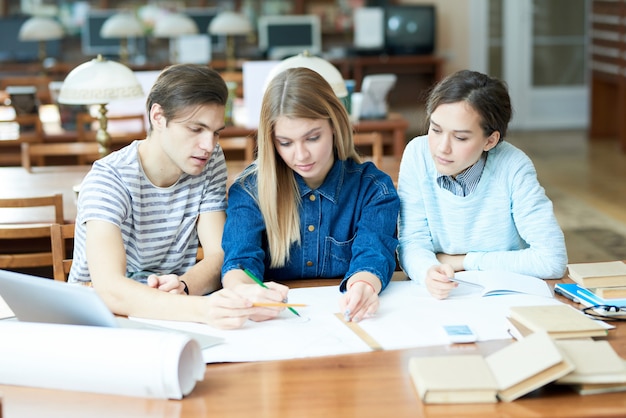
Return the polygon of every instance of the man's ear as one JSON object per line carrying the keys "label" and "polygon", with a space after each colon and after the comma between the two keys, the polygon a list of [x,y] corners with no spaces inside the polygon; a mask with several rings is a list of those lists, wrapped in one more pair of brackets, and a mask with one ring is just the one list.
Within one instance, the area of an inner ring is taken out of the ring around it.
{"label": "man's ear", "polygon": [[498,143],[500,139],[500,132],[498,131],[494,131],[487,139],[487,141],[483,149],[484,151],[488,151],[495,147]]}
{"label": "man's ear", "polygon": [[150,112],[150,120],[151,118],[153,128],[160,129],[165,128],[167,121],[165,118],[162,107],[157,103],[153,103]]}

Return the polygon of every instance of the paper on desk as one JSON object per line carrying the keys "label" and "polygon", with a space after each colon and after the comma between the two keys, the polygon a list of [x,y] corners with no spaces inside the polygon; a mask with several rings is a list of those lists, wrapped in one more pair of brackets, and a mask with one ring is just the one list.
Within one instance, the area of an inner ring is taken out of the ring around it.
{"label": "paper on desk", "polygon": [[441,326],[451,324],[467,324],[472,328],[479,341],[512,338],[508,331],[510,325],[506,318],[509,314],[509,307],[514,306],[545,305],[562,303],[552,297],[523,294],[516,294],[481,297],[479,292],[468,296],[468,293],[454,294],[443,300],[434,299],[428,292],[425,287],[414,282],[392,282],[380,296],[380,307],[376,317],[362,321],[360,325],[367,333],[375,338],[386,350],[435,345],[447,345],[449,341]]}
{"label": "paper on desk", "polygon": [[153,398],[180,399],[192,391],[196,383],[204,377],[205,366],[198,343],[183,334],[159,331],[6,321],[0,321],[0,384],[14,385]]}
{"label": "paper on desk", "polygon": [[[289,293],[289,301],[293,303],[306,303],[307,307],[297,309],[304,319],[300,319],[286,310],[277,319],[256,323],[249,320],[241,330],[219,330],[202,324],[165,321],[144,321],[224,338],[225,343],[203,350],[203,356],[206,363],[221,362],[274,360],[365,352],[372,349],[334,315],[338,312],[340,294],[335,286],[291,289]],[[430,296],[423,286],[408,282],[392,282],[381,295],[379,311],[375,317],[360,321],[359,326],[379,343],[385,349],[393,349],[448,344],[448,339],[442,328],[443,324],[468,324],[474,329],[480,341],[511,338],[507,331],[510,325],[506,319],[510,306],[556,304],[561,303],[553,298],[528,295],[514,295],[483,297],[454,297],[444,300],[437,300]]]}
{"label": "paper on desk", "polygon": [[371,351],[370,347],[334,316],[339,306],[338,302],[341,295],[336,286],[326,286],[303,289],[292,289],[289,293],[289,303],[305,303],[309,306],[296,308],[301,317],[296,316],[288,310],[284,310],[279,317],[268,321],[258,322],[248,321],[243,328],[234,330],[221,330],[203,324],[171,321],[148,320],[137,318],[133,319],[198,333],[204,333],[225,339],[222,344],[203,350],[203,356],[206,363],[223,362],[261,361],[313,357]]}
{"label": "paper on desk", "polygon": [[0,297],[0,319],[10,318],[15,316],[13,312],[9,307],[1,296]]}

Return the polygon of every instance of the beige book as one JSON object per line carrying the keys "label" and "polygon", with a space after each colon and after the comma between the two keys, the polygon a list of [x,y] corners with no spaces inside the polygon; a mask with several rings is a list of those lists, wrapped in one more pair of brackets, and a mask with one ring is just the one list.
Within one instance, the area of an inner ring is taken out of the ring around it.
{"label": "beige book", "polygon": [[574,364],[575,368],[572,372],[557,380],[558,384],[619,384],[626,385],[626,361],[620,357],[606,340],[597,340],[587,339],[585,340],[560,340],[556,342],[557,345]]}
{"label": "beige book", "polygon": [[484,359],[481,355],[449,355],[451,356],[421,357],[410,358],[409,370],[418,394],[424,403],[490,403],[497,402],[497,389],[495,380]]}
{"label": "beige book", "polygon": [[507,330],[509,334],[516,340],[520,340],[533,333],[533,331],[516,320],[508,316],[507,319],[509,326]]}
{"label": "beige book", "polygon": [[510,402],[562,377],[571,372],[574,368],[573,364],[558,348],[552,338],[546,332],[535,332],[488,356],[485,359],[498,384],[498,396],[502,401]]}
{"label": "beige book", "polygon": [[606,384],[598,383],[599,384],[591,383],[584,383],[582,384],[578,384],[572,385],[573,389],[577,391],[581,395],[588,395],[608,393],[618,392],[622,392],[626,391],[626,383],[604,383]]}
{"label": "beige book", "polygon": [[486,357],[475,355],[458,355],[427,357],[413,357],[409,363],[409,370],[418,394],[424,403],[480,403],[495,402],[497,398],[509,402],[562,377],[573,370],[573,365],[556,346],[553,340],[544,332],[536,332]]}
{"label": "beige book", "polygon": [[626,264],[620,261],[612,261],[610,262],[576,263],[572,264],[568,264],[569,277],[574,281],[580,285],[587,288],[608,287],[615,287],[626,286]]}
{"label": "beige book", "polygon": [[626,298],[626,287],[602,287],[589,289],[598,296],[605,299],[619,299]]}
{"label": "beige book", "polygon": [[607,335],[607,328],[601,323],[586,316],[575,308],[565,304],[558,304],[554,305],[520,306],[514,306],[510,308],[510,317],[532,331],[545,331],[552,337],[556,339],[594,337]]}

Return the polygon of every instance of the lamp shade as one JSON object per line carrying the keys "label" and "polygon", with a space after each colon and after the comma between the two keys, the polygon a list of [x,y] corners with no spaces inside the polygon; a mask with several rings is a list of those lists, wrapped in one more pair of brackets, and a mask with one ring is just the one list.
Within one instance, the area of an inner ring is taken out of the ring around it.
{"label": "lamp shade", "polygon": [[211,34],[222,35],[244,35],[250,33],[252,30],[252,25],[245,15],[231,11],[222,11],[213,19],[211,21],[208,28],[208,32]]}
{"label": "lamp shade", "polygon": [[35,16],[28,19],[21,25],[18,36],[20,41],[43,41],[61,39],[64,34],[63,28],[59,22],[49,17]]}
{"label": "lamp shade", "polygon": [[153,35],[156,37],[167,38],[171,38],[186,35],[197,34],[199,31],[197,26],[193,19],[181,13],[171,13],[159,18],[157,20],[153,29]]}
{"label": "lamp shade", "polygon": [[138,37],[144,35],[144,30],[141,23],[133,14],[125,12],[120,12],[111,16],[105,21],[100,30],[100,36],[103,38],[119,38]]}
{"label": "lamp shade", "polygon": [[120,63],[104,59],[100,56],[82,64],[73,69],[66,77],[60,90],[58,101],[63,104],[83,104],[87,105],[94,104],[106,104],[114,100],[137,98],[144,96],[142,87],[131,69]]}
{"label": "lamp shade", "polygon": [[339,70],[328,61],[318,57],[310,55],[307,51],[301,54],[284,59],[271,70],[266,79],[266,87],[273,78],[284,70],[291,68],[305,67],[317,72],[329,83],[338,98],[343,98],[347,96],[348,92],[343,78]]}

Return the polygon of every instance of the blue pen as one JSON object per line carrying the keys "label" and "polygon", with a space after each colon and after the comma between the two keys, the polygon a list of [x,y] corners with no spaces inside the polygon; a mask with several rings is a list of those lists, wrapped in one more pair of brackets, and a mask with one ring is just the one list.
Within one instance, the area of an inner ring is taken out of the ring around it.
{"label": "blue pen", "polygon": [[[268,287],[259,279],[255,276],[247,269],[243,268],[243,271],[254,281],[262,287],[267,289]],[[298,316],[300,316],[300,315],[294,308],[290,307],[287,308],[293,313]]]}

